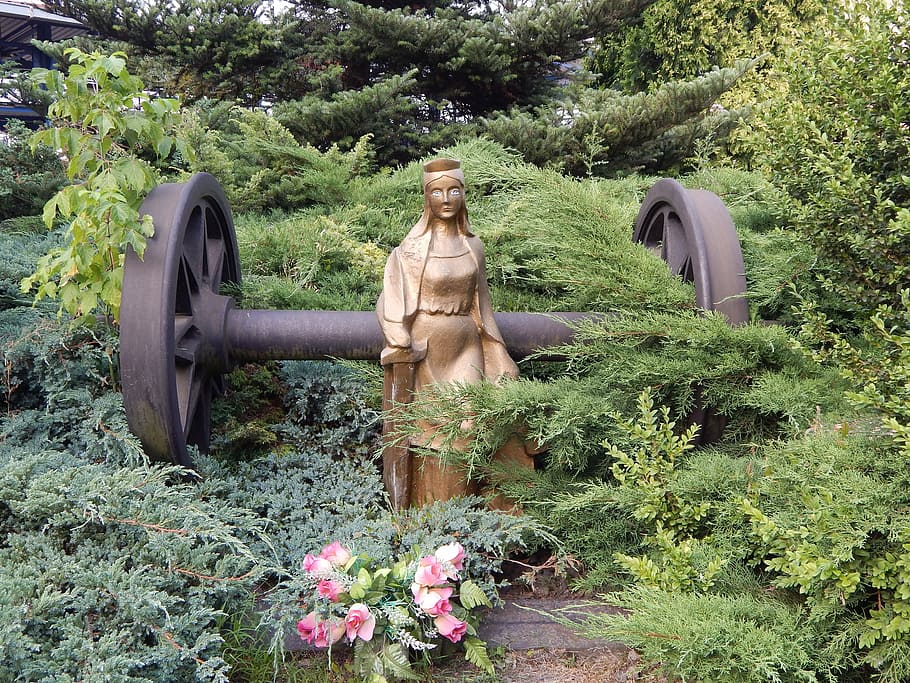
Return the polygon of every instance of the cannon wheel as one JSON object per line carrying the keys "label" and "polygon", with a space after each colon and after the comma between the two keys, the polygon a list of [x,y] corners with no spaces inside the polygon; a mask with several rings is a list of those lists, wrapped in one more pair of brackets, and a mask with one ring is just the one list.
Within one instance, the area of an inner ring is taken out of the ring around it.
{"label": "cannon wheel", "polygon": [[239,283],[241,279],[237,245],[230,208],[218,182],[210,174],[196,174],[187,183],[158,185],[140,207],[140,215],[151,215],[156,232],[148,241],[142,260],[131,250],[125,259],[121,315],[121,367],[124,401],[131,430],[139,436],[147,453],[154,458],[192,467],[186,444],[194,444],[206,451],[210,432],[210,411],[213,394],[224,390],[222,374],[230,368],[223,344],[224,315],[232,306],[232,300],[218,293],[224,283]]}
{"label": "cannon wheel", "polygon": [[662,179],[655,184],[647,194],[637,217],[633,234],[633,241],[645,245],[666,262],[672,273],[695,285],[696,303],[701,309],[723,313],[732,325],[745,324],[750,318],[746,290],[745,270],[739,240],[729,213],[718,196],[706,190],[688,190],[673,179]]}

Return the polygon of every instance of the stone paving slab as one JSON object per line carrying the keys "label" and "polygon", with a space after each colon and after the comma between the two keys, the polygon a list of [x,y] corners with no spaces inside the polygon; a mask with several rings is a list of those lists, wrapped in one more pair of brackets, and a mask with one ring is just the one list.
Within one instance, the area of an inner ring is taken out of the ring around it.
{"label": "stone paving slab", "polygon": [[[622,612],[619,608],[584,601],[580,599],[572,600],[527,597],[507,601],[504,607],[488,610],[484,616],[478,631],[479,637],[486,641],[489,647],[503,646],[512,650],[553,649],[578,651],[595,648],[626,650],[625,646],[617,642],[606,640],[585,638],[566,626],[553,621],[544,613],[578,606],[577,611],[592,614],[610,614]],[[573,620],[580,620],[579,615],[566,614]]]}

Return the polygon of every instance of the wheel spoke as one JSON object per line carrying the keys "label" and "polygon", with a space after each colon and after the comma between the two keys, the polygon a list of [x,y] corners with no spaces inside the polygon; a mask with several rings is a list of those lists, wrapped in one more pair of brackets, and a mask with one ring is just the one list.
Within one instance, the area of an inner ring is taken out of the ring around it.
{"label": "wheel spoke", "polygon": [[679,273],[679,275],[684,282],[694,282],[694,270],[692,260],[690,255],[684,262]]}
{"label": "wheel spoke", "polygon": [[179,364],[195,364],[198,352],[203,342],[198,330],[194,327],[190,326],[182,337],[175,339],[175,362]]}
{"label": "wheel spoke", "polygon": [[176,382],[181,425],[185,436],[189,430],[201,396],[203,386],[206,382],[206,377],[196,372],[196,365],[192,363],[181,363],[176,363]]}
{"label": "wheel spoke", "polygon": [[175,316],[175,327],[174,332],[175,348],[179,348],[184,338],[193,328],[193,315],[177,314]]}
{"label": "wheel spoke", "polygon": [[178,361],[175,368],[176,372],[177,405],[179,413],[180,425],[184,434],[187,422],[187,416],[191,407],[191,395],[193,392],[193,384],[195,376],[195,368],[193,363],[182,363]]}
{"label": "wheel spoke", "polygon": [[210,289],[217,293],[221,284],[224,280],[224,271],[226,264],[226,256],[223,240],[211,238],[207,239],[207,266],[208,270],[206,274]]}
{"label": "wheel spoke", "polygon": [[665,215],[663,211],[659,211],[651,216],[642,233],[640,242],[649,249],[655,255],[662,258],[663,241],[665,221]]}
{"label": "wheel spoke", "polygon": [[687,241],[684,227],[677,214],[669,211],[666,215],[663,249],[663,258],[672,273],[676,275],[681,275],[685,263],[689,257]]}
{"label": "wheel spoke", "polygon": [[211,407],[213,388],[211,380],[200,382],[194,408],[185,431],[187,443],[198,446],[202,452],[207,452],[210,438],[211,412]]}
{"label": "wheel spoke", "polygon": [[186,263],[185,259],[181,256],[177,270],[174,314],[177,316],[192,316],[193,312],[192,302],[194,295],[198,288],[190,270]]}

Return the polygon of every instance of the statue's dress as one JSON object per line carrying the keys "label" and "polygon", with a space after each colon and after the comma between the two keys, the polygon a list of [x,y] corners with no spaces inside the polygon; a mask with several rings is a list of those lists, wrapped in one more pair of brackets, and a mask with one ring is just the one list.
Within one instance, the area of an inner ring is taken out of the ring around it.
{"label": "statue's dress", "polygon": [[425,385],[442,382],[476,382],[483,378],[483,353],[479,331],[471,314],[476,289],[477,265],[466,246],[462,253],[452,256],[428,255],[423,275],[417,313],[411,326],[412,344],[426,345],[426,356],[417,368],[414,388],[416,392]]}

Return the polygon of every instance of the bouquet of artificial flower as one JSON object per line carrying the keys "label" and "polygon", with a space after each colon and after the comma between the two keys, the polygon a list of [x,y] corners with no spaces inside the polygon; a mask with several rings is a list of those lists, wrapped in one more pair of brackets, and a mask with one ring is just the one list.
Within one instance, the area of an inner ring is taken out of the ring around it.
{"label": "bouquet of artificial flower", "polygon": [[381,683],[390,678],[414,678],[410,661],[410,653],[419,653],[426,657],[445,639],[463,646],[467,660],[491,674],[493,670],[484,642],[477,637],[475,628],[477,617],[470,611],[479,606],[491,606],[490,600],[480,587],[470,580],[460,580],[465,554],[464,548],[457,542],[442,545],[431,555],[420,557],[404,556],[391,566],[380,566],[370,558],[354,555],[337,541],[324,547],[318,556],[307,554],[303,560],[304,582],[313,591],[301,599],[306,613],[296,626],[303,641],[320,648],[327,648],[346,639],[355,648],[354,667],[366,682]]}

